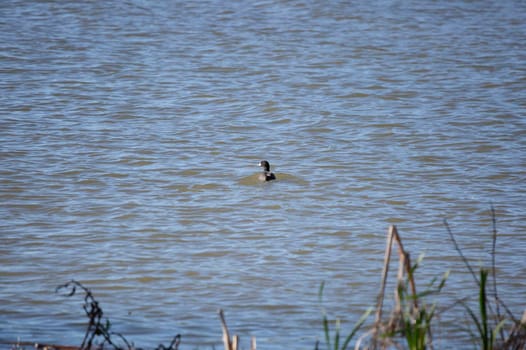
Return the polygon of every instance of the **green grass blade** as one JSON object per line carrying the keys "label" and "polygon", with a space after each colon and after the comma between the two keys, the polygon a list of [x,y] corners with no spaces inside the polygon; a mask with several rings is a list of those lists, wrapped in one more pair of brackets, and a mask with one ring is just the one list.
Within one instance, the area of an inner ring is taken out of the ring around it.
{"label": "green grass blade", "polygon": [[335,337],[334,350],[339,350],[339,346],[340,332],[340,322],[338,318],[336,321],[336,332]]}
{"label": "green grass blade", "polygon": [[341,350],[345,350],[350,342],[364,323],[373,310],[373,308],[368,308],[370,309],[367,309],[354,326],[351,332],[347,337],[344,342],[342,346]]}
{"label": "green grass blade", "polygon": [[322,303],[322,299],[324,287],[325,285],[325,281],[322,281],[322,283],[320,285],[318,293],[318,297],[320,304]]}
{"label": "green grass blade", "polygon": [[470,316],[475,324],[479,333],[479,336],[482,336],[483,332],[483,330],[480,322],[475,314],[468,305],[463,304],[463,305]]}
{"label": "green grass blade", "polygon": [[480,272],[480,279],[479,302],[479,306],[481,317],[481,327],[482,331],[481,335],[483,344],[483,350],[489,350],[491,346],[488,331],[487,307],[486,302],[486,286],[488,271],[481,269]]}
{"label": "green grass blade", "polygon": [[327,348],[330,349],[331,347],[329,328],[329,322],[326,316],[324,316],[323,320],[323,324],[325,336],[326,344],[327,344]]}

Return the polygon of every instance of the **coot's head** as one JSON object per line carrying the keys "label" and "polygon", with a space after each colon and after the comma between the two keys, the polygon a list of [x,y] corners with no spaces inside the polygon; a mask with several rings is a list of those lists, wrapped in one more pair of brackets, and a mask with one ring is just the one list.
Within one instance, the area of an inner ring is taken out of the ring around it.
{"label": "coot's head", "polygon": [[261,162],[260,160],[259,166],[264,168],[264,171],[270,171],[270,165],[268,161],[266,160],[262,160]]}

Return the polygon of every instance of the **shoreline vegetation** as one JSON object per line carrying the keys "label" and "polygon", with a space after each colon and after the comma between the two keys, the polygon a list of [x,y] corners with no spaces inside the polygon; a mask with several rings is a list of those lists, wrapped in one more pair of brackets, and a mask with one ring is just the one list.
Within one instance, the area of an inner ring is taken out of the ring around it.
{"label": "shoreline vegetation", "polygon": [[[419,257],[413,264],[409,253],[405,250],[396,226],[390,226],[388,232],[380,288],[375,308],[369,308],[358,320],[348,335],[342,334],[340,319],[331,320],[323,309],[322,316],[323,342],[318,341],[312,346],[316,350],[367,350],[402,349],[416,350],[435,349],[432,330],[440,313],[436,304],[428,304],[425,299],[431,295],[438,295],[445,287],[448,276],[448,272],[439,280],[435,278],[423,290],[417,289],[415,274],[423,257]],[[473,349],[490,350],[526,350],[526,309],[519,320],[500,298],[498,292],[495,257],[497,236],[495,212],[492,206],[492,235],[491,268],[481,268],[477,273],[470,264],[458,244],[453,233],[445,219],[444,224],[455,249],[473,278],[473,300],[468,304],[468,297],[458,300],[454,303],[461,306],[467,314],[469,330]],[[64,296],[71,297],[79,291],[84,293],[84,311],[89,320],[85,335],[80,345],[74,346],[43,344],[32,342],[14,342],[9,344],[12,350],[24,350],[31,347],[37,350],[92,350],[96,349],[125,350],[139,350],[124,335],[112,331],[112,325],[109,319],[103,319],[104,312],[90,290],[77,281],[72,280],[56,288],[57,293],[66,292]],[[398,259],[398,268],[394,293],[394,302],[389,314],[384,308],[385,291],[388,278],[390,273],[389,268],[393,253],[393,246],[397,247]],[[241,350],[240,337],[229,332],[223,310],[219,310],[218,314],[222,330],[222,342],[225,350]],[[178,333],[167,346],[160,344],[154,350],[178,350],[183,337]],[[366,330],[364,324],[374,310],[374,323]],[[249,346],[250,350],[256,350],[256,337],[251,337]],[[321,305],[324,286],[322,281],[318,294]]]}

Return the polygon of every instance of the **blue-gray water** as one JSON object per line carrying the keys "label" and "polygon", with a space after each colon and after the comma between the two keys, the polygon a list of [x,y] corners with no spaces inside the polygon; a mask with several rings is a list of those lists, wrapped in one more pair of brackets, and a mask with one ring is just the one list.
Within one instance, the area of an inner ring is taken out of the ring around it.
{"label": "blue-gray water", "polygon": [[[112,322],[112,328],[140,346],[154,347],[181,332],[184,349],[221,347],[221,331],[217,310],[223,307],[232,332],[239,334],[246,348],[249,336],[256,336],[260,349],[308,349],[323,338],[318,288],[326,280],[323,305],[331,317],[342,317],[345,332],[375,300],[379,287],[388,224],[397,224],[407,249],[415,256],[427,254],[417,279],[422,285],[451,268],[440,306],[450,306],[455,299],[477,294],[473,281],[454,250],[442,221],[446,217],[474,268],[491,265],[491,202],[497,211],[497,259],[500,295],[519,318],[526,307],[526,7],[525,1],[267,1],[81,1],[1,1],[0,7],[0,340],[80,344],[86,324],[81,297],[69,298],[54,294],[55,287],[74,278],[90,288]],[[444,313],[435,334],[437,348],[472,346],[468,334],[456,326],[465,313],[459,306]],[[279,180],[261,185],[255,179],[260,159],[269,159]]]}

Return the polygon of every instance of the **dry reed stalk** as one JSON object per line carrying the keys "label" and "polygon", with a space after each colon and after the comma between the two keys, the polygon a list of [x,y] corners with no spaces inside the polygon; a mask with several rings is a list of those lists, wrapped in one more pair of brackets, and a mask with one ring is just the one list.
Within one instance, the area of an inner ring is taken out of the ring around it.
{"label": "dry reed stalk", "polygon": [[225,350],[234,350],[233,345],[231,341],[228,329],[224,315],[223,309],[219,309],[219,314],[222,326],[223,335],[222,338]]}
{"label": "dry reed stalk", "polygon": [[238,335],[234,335],[232,338],[232,346],[231,350],[238,350],[239,344],[239,337]]}
{"label": "dry reed stalk", "polygon": [[372,334],[372,348],[376,350],[376,343],[377,337],[381,322],[383,304],[385,292],[385,287],[389,268],[389,264],[391,255],[394,232],[397,230],[395,226],[391,225],[389,228],[387,238],[387,243],[385,251],[384,260],[380,290],[379,294],[377,298],[376,314],[375,316],[374,331]]}
{"label": "dry reed stalk", "polygon": [[[218,313],[221,321],[223,334],[222,338],[225,350],[239,350],[239,336],[235,335],[231,338],[229,332],[224,315],[223,309],[219,309]],[[256,338],[251,336],[250,350],[256,350]]]}
{"label": "dry reed stalk", "polygon": [[[408,278],[411,289],[412,295],[416,295],[416,287],[411,269],[410,254],[405,251],[400,237],[397,230],[396,226],[392,226],[393,228],[394,239],[395,239],[398,245],[399,261],[399,269],[398,282],[403,284],[403,272],[401,273],[404,269]],[[418,306],[417,298],[414,298],[414,306],[417,310]]]}
{"label": "dry reed stalk", "polygon": [[[401,311],[401,301],[399,293],[399,288],[404,288],[404,277],[407,276],[412,295],[416,295],[416,287],[411,269],[410,254],[404,250],[401,238],[395,225],[390,225],[387,236],[387,244],[385,250],[384,261],[380,291],[377,300],[375,320],[372,335],[372,349],[376,349],[378,337],[382,323],[383,303],[385,296],[385,290],[386,282],[389,272],[389,266],[391,258],[393,245],[395,241],[398,247],[399,262],[397,278],[397,287],[395,291],[395,307],[391,318],[387,328],[393,330],[397,328],[397,324],[400,319]],[[414,310],[418,310],[418,303],[417,298],[413,298],[413,306]]]}

